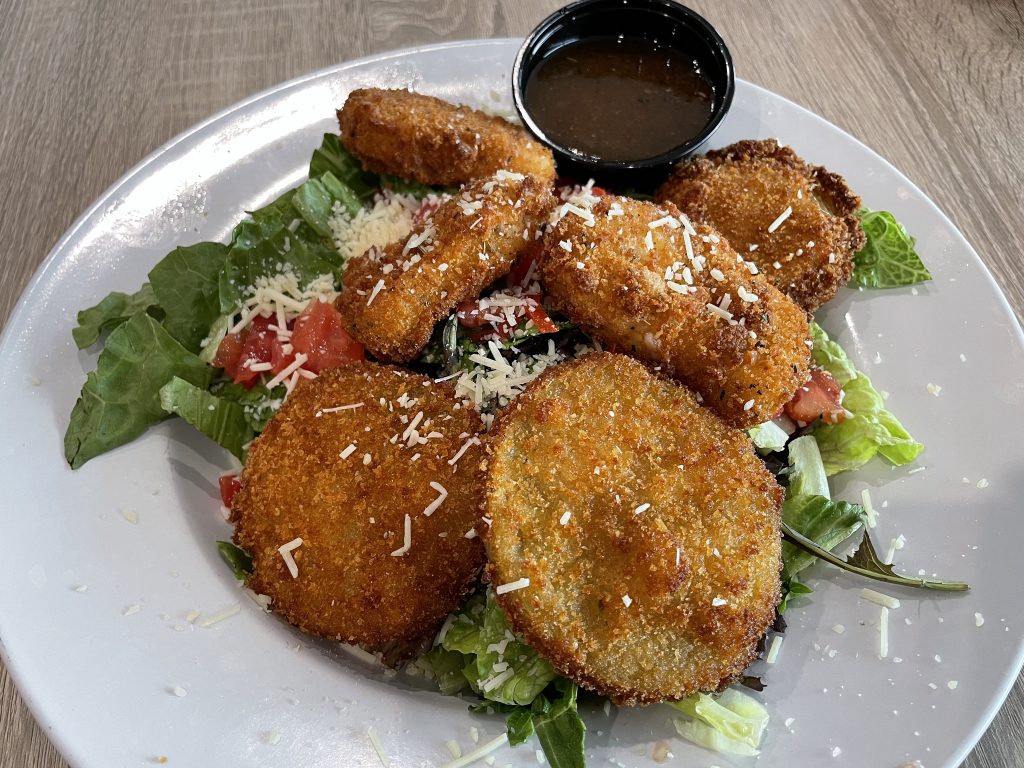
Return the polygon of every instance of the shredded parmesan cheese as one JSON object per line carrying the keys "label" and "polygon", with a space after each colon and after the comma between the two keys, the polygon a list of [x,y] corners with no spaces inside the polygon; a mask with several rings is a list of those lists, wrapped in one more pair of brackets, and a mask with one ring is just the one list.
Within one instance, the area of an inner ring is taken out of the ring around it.
{"label": "shredded parmesan cheese", "polygon": [[771,223],[767,229],[768,233],[774,233],[786,220],[792,213],[792,207],[787,205],[787,208]]}
{"label": "shredded parmesan cheese", "polygon": [[783,635],[776,634],[773,638],[771,643],[765,660],[767,664],[773,664],[776,662],[783,643]]}
{"label": "shredded parmesan cheese", "polygon": [[889,609],[896,609],[900,607],[900,601],[896,598],[876,591],[868,588],[863,588],[859,596],[863,599]]}
{"label": "shredded parmesan cheese", "polygon": [[445,488],[435,481],[431,481],[429,484],[432,489],[439,493],[438,497],[427,506],[423,511],[424,516],[430,517],[441,505],[447,497],[448,492]]}
{"label": "shredded parmesan cheese", "polygon": [[515,581],[496,586],[495,592],[499,595],[525,588],[530,585],[530,578],[524,577]]}
{"label": "shredded parmesan cheese", "polygon": [[196,622],[196,625],[202,628],[207,628],[219,623],[240,613],[240,605],[235,603],[215,613]]}
{"label": "shredded parmesan cheese", "polygon": [[397,549],[391,552],[391,555],[396,557],[403,556],[411,549],[411,518],[409,514],[405,514],[404,519],[404,532],[403,545]]}
{"label": "shredded parmesan cheese", "polygon": [[375,728],[371,726],[367,731],[368,737],[381,763],[384,768],[390,768],[391,764],[390,759],[383,747]]}
{"label": "shredded parmesan cheese", "polygon": [[482,745],[477,749],[462,756],[462,757],[445,764],[442,768],[463,768],[483,758],[508,743],[507,731],[499,736],[492,740]]}
{"label": "shredded parmesan cheese", "polygon": [[293,579],[298,577],[299,574],[298,567],[293,557],[292,552],[297,549],[303,544],[303,540],[300,536],[281,546],[277,549],[285,563],[287,568]]}

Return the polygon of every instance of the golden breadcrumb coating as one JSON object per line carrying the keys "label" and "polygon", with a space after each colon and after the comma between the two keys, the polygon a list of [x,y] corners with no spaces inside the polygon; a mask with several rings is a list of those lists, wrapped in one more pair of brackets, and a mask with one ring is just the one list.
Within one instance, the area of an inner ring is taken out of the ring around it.
{"label": "golden breadcrumb coating", "polygon": [[[432,637],[449,612],[455,610],[477,579],[484,558],[481,543],[464,537],[479,515],[482,449],[476,439],[453,466],[449,461],[483,428],[477,412],[460,406],[447,385],[389,366],[359,362],[328,370],[297,387],[252,446],[232,506],[235,541],[253,557],[253,571],[247,586],[272,598],[271,609],[306,632],[379,650],[410,648]],[[291,553],[299,571],[293,579],[278,548],[298,537],[303,543]],[[411,543],[406,555],[393,556],[405,543],[405,515],[410,517]],[[424,511],[441,495],[432,482],[446,490],[444,501],[428,516]],[[354,409],[329,410],[359,403]]]}
{"label": "golden breadcrumb coating", "polygon": [[753,275],[726,240],[705,224],[689,225],[672,204],[659,205],[607,195],[593,207],[593,224],[577,214],[565,215],[546,236],[541,278],[554,305],[601,342],[661,367],[669,375],[685,383],[732,426],[747,427],[772,419],[809,377],[810,354],[808,321],[804,312],[759,275]]}
{"label": "golden breadcrumb coating", "polygon": [[456,186],[480,177],[489,176],[502,169],[532,175],[549,186],[555,179],[555,165],[551,151],[520,128],[503,119],[467,107],[455,105],[437,98],[404,90],[388,90],[371,88],[354,90],[338,113],[342,144],[370,171],[390,174],[432,185]]}
{"label": "golden breadcrumb coating", "polygon": [[487,442],[486,529],[487,577],[494,587],[528,577],[529,586],[497,596],[513,628],[560,672],[622,704],[641,704],[682,698],[699,691],[716,691],[738,678],[754,658],[758,641],[773,622],[780,591],[780,509],[784,494],[743,433],[725,425],[714,413],[699,406],[689,389],[649,372],[642,364],[621,354],[597,353],[546,371],[499,416]]}
{"label": "golden breadcrumb coating", "polygon": [[380,250],[373,248],[348,263],[343,278],[343,290],[335,303],[349,332],[378,358],[400,363],[414,359],[429,340],[435,324],[449,314],[462,301],[479,296],[481,290],[509,271],[514,260],[533,243],[554,201],[548,187],[527,176],[499,171],[494,178],[477,180],[444,202],[405,239]]}
{"label": "golden breadcrumb coating", "polygon": [[[657,193],[657,200],[672,202],[695,221],[703,221],[721,232],[745,258],[755,263],[769,281],[809,312],[830,300],[852,276],[854,254],[863,246],[866,238],[856,213],[862,204],[841,176],[803,161],[789,148],[770,139],[743,141],[680,163]],[[788,209],[792,211],[772,233],[768,228]]]}

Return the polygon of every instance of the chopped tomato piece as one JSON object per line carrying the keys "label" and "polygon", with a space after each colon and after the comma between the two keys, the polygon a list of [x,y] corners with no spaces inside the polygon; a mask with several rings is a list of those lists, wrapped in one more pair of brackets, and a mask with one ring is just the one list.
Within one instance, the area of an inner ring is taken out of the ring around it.
{"label": "chopped tomato piece", "polygon": [[471,299],[460,303],[457,307],[456,312],[460,325],[467,328],[479,328],[489,325],[489,321],[484,318],[488,311],[480,308],[479,300]]}
{"label": "chopped tomato piece", "polygon": [[250,387],[254,385],[261,372],[251,370],[250,366],[255,363],[272,363],[274,373],[290,363],[291,358],[285,355],[276,331],[268,327],[274,323],[274,319],[258,316],[252,320],[249,326],[240,333],[227,335],[221,342],[213,361],[214,366],[223,368],[234,382]]}
{"label": "chopped tomato piece", "polygon": [[244,341],[240,334],[235,333],[226,335],[219,344],[216,353],[212,362],[213,366],[224,369],[227,374],[233,378],[240,362]]}
{"label": "chopped tomato piece", "polygon": [[[571,193],[574,188],[578,186],[581,187],[585,185],[579,183],[577,180],[570,177],[563,176],[557,178],[555,183],[556,191],[560,199],[563,193]],[[596,197],[603,197],[609,194],[605,189],[597,185],[593,185],[590,190],[590,194]]]}
{"label": "chopped tomato piece", "polygon": [[506,279],[506,284],[510,287],[525,287],[528,276],[536,279],[537,275],[536,269],[532,269],[534,275],[530,275],[531,270],[543,251],[543,241],[535,240],[528,248],[514,263]]}
{"label": "chopped tomato piece", "polygon": [[309,358],[302,366],[315,373],[319,373],[326,369],[337,366],[344,362],[364,359],[364,347],[344,330],[340,313],[328,302],[313,300],[295,321],[291,341],[295,353],[305,353]]}
{"label": "chopped tomato piece", "polygon": [[250,365],[261,363],[279,363],[284,355],[276,330],[272,330],[269,326],[275,323],[274,319],[261,316],[257,316],[250,323],[244,334],[244,343],[240,360],[233,377],[235,382],[251,387],[260,376],[260,372],[251,370]]}
{"label": "chopped tomato piece", "polygon": [[528,316],[533,322],[535,326],[540,333],[552,333],[557,332],[558,328],[540,303],[530,301],[526,307],[526,312]]}
{"label": "chopped tomato piece", "polygon": [[219,479],[220,492],[222,500],[224,506],[230,508],[236,493],[240,490],[241,484],[237,475],[222,475]]}
{"label": "chopped tomato piece", "polygon": [[807,424],[820,417],[826,423],[833,424],[841,422],[848,416],[840,401],[842,388],[826,370],[817,367],[812,369],[810,380],[798,389],[791,401],[783,407],[787,416],[797,422]]}
{"label": "chopped tomato piece", "polygon": [[419,226],[434,213],[444,200],[442,197],[435,197],[432,199],[428,198],[423,200],[413,216],[412,221],[413,229]]}

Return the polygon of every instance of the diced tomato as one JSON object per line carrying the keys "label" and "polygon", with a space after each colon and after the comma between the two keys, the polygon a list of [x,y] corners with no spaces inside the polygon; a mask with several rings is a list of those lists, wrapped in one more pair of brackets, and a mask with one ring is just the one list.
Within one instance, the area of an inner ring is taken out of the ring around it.
{"label": "diced tomato", "polygon": [[223,369],[235,382],[251,388],[261,374],[248,367],[254,363],[271,363],[274,367],[272,372],[277,372],[290,363],[292,358],[285,355],[276,331],[268,327],[274,324],[275,319],[258,316],[251,321],[248,327],[239,334],[229,334],[221,341],[212,364]]}
{"label": "diced tomato", "polygon": [[555,333],[558,329],[538,300],[536,303],[530,301],[526,307],[526,312],[528,316],[533,322],[535,326],[540,333]]}
{"label": "diced tomato", "polygon": [[847,415],[845,410],[840,403],[841,387],[827,371],[817,367],[812,369],[810,380],[798,390],[790,402],[783,407],[787,416],[797,422],[807,424],[820,417],[825,423],[834,424],[844,421]]}
{"label": "diced tomato", "polygon": [[344,362],[364,359],[364,347],[344,330],[340,313],[328,302],[313,300],[294,323],[291,342],[295,352],[307,354],[308,359],[302,366],[315,373],[319,373],[328,368],[337,366]]}
{"label": "diced tomato", "polygon": [[243,337],[239,334],[235,333],[226,335],[222,340],[218,347],[212,363],[214,366],[224,369],[227,374],[233,378],[236,371],[240,363],[242,351],[244,344]]}
{"label": "diced tomato", "polygon": [[456,312],[460,325],[467,328],[479,328],[489,325],[489,321],[485,319],[487,311],[480,308],[479,300],[471,299],[462,302],[457,307]]}
{"label": "diced tomato", "polygon": [[442,197],[436,197],[432,199],[425,199],[421,202],[420,206],[414,214],[412,220],[413,229],[419,226],[434,213],[444,200]]}
{"label": "diced tomato", "polygon": [[220,493],[224,507],[230,508],[236,493],[240,490],[241,484],[237,475],[222,475],[219,479]]}
{"label": "diced tomato", "polygon": [[[576,179],[569,177],[563,176],[557,178],[555,184],[556,192],[560,198],[563,194],[572,192],[575,187],[582,186]],[[592,185],[590,192],[594,197],[602,197],[609,194],[605,189],[596,185]]]}
{"label": "diced tomato", "polygon": [[[528,248],[513,264],[511,269],[506,279],[506,284],[510,287],[524,287],[527,281],[527,277],[530,273],[533,266],[543,251],[543,241],[539,240],[535,240]],[[534,270],[533,278],[537,277],[536,270]]]}

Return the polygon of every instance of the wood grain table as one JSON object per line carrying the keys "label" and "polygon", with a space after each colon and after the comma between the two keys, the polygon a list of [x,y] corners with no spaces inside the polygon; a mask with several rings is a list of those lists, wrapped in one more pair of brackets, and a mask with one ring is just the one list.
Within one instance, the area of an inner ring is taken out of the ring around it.
{"label": "wood grain table", "polygon": [[[156,147],[202,118],[275,83],[340,61],[397,48],[454,39],[523,35],[560,2],[553,0],[303,0],[244,2],[237,0],[0,0],[0,322],[5,321],[34,270],[69,224],[120,175]],[[733,51],[739,75],[800,103],[856,136],[894,163],[951,217],[993,272],[1020,318],[1024,303],[1024,6],[1013,0],[746,1],[692,0],[690,4],[716,24]],[[67,765],[32,718],[4,670],[0,669],[0,768],[59,768]],[[1019,680],[1002,712],[964,765],[972,768],[1024,766],[1024,681]]]}

